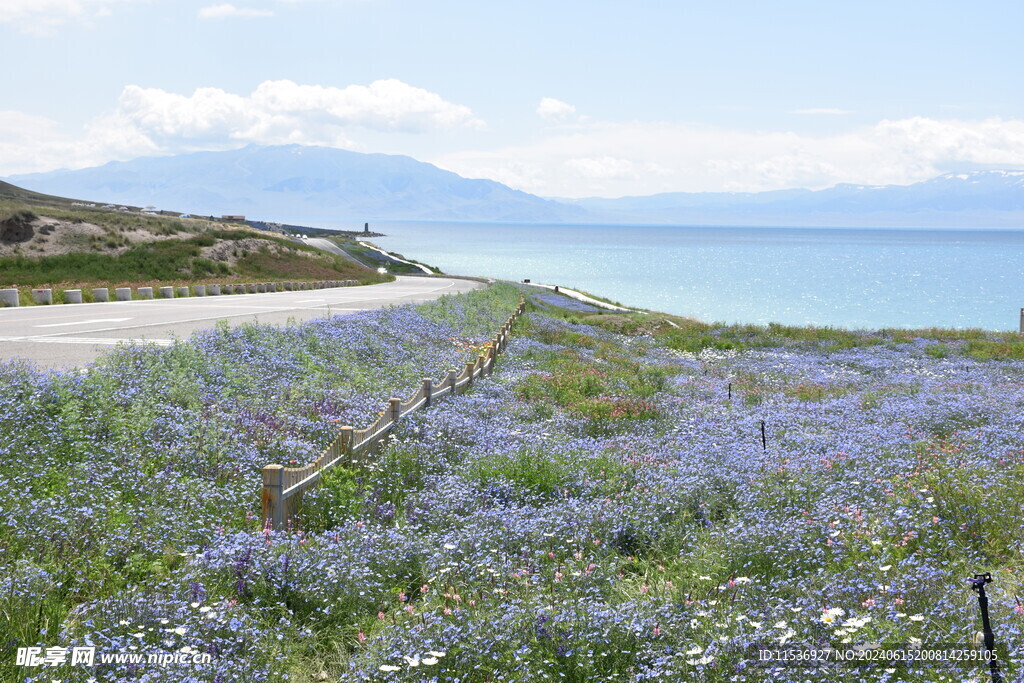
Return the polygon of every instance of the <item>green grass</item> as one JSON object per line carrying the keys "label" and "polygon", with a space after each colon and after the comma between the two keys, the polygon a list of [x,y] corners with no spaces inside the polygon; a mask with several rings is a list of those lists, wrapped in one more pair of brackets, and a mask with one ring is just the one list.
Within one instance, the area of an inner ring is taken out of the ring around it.
{"label": "green grass", "polygon": [[582,313],[549,308],[547,314],[575,323],[581,323],[632,336],[653,336],[659,345],[678,351],[699,353],[707,349],[726,351],[791,346],[837,351],[888,344],[902,344],[921,339],[938,342],[925,348],[925,352],[935,358],[965,355],[979,360],[1002,359],[1024,359],[1024,338],[1018,333],[965,329],[924,328],[914,329],[851,330],[833,327],[802,327],[771,323],[767,325],[710,323],[659,313]]}
{"label": "green grass", "polygon": [[[194,238],[190,240],[167,240],[137,245],[118,255],[77,252],[35,259],[17,256],[0,259],[0,268],[7,282],[19,285],[35,286],[41,283],[56,283],[74,281],[88,281],[98,283],[126,282],[151,280],[172,281],[187,280],[211,275],[209,262],[200,258],[201,246]],[[225,267],[219,274],[226,276],[229,272]]]}
{"label": "green grass", "polygon": [[386,281],[390,278],[360,267],[346,260],[283,240],[269,239],[268,244],[280,243],[286,250],[275,252],[266,247],[241,257],[233,267],[201,256],[203,247],[211,246],[219,240],[235,240],[253,237],[253,233],[246,231],[219,231],[183,239],[169,239],[135,244],[120,254],[76,252],[39,258],[30,258],[22,255],[0,258],[0,273],[4,273],[2,284],[25,287],[72,285],[88,290],[90,286],[116,286],[121,284],[154,283],[184,284],[225,279],[288,279],[292,280],[353,279],[365,284]]}
{"label": "green grass", "polygon": [[[663,366],[646,365],[585,334],[570,330],[554,331],[548,328],[526,326],[524,333],[533,335],[547,344],[572,345],[596,351],[592,359],[574,351],[564,350],[534,354],[533,359],[542,361],[541,366],[546,372],[531,375],[519,388],[520,395],[535,403],[549,402],[580,417],[585,432],[594,436],[611,433],[627,428],[629,421],[656,419],[660,412],[649,399],[666,387],[672,372]],[[547,411],[540,409],[537,417],[542,417]]]}
{"label": "green grass", "polygon": [[[415,266],[390,260],[379,252],[361,245],[356,241],[336,237],[331,239],[333,243],[369,267],[374,268],[385,267],[389,273],[406,274],[423,274],[422,270]],[[442,272],[435,268],[426,264],[419,264],[425,266],[435,273]],[[400,257],[415,264],[421,263],[401,255]]]}

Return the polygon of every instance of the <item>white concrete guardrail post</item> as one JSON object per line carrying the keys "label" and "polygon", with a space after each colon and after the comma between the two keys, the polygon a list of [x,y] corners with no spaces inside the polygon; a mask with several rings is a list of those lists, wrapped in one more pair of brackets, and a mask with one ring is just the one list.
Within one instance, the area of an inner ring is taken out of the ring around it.
{"label": "white concrete guardrail post", "polygon": [[52,289],[32,289],[32,297],[36,304],[45,305],[52,304]]}
{"label": "white concrete guardrail post", "polygon": [[81,289],[73,289],[69,290],[64,290],[64,304],[79,304],[83,303],[82,293]]}
{"label": "white concrete guardrail post", "polygon": [[160,298],[165,299],[169,299],[174,298],[174,288],[171,286],[163,286],[159,288],[159,294]]}
{"label": "white concrete guardrail post", "polygon": [[15,288],[11,288],[7,289],[0,289],[0,307],[16,307],[20,305],[19,296],[19,290]]}
{"label": "white concrete guardrail post", "polygon": [[104,287],[105,288],[96,288],[92,289],[92,296],[94,302],[109,302],[110,298],[110,294],[109,289]]}
{"label": "white concrete guardrail post", "polygon": [[221,284],[211,284],[207,286],[207,294],[210,296],[217,296],[221,295]]}
{"label": "white concrete guardrail post", "polygon": [[115,288],[115,299],[118,301],[130,301],[132,298],[132,292],[131,288]]}
{"label": "white concrete guardrail post", "polygon": [[176,291],[177,297],[189,297],[189,286],[179,286]]}
{"label": "white concrete guardrail post", "polygon": [[192,285],[192,295],[199,297],[205,297],[207,294],[207,285]]}

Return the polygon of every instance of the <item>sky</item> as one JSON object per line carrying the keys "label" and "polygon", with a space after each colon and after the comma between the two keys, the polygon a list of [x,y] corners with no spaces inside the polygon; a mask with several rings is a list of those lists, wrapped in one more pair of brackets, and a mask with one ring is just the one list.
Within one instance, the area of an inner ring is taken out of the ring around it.
{"label": "sky", "polygon": [[537,0],[197,0],[0,0],[0,176],[94,166],[114,160],[260,145],[315,144],[366,152],[408,155],[471,178],[489,178],[544,197],[649,195],[664,192],[749,191],[827,187],[839,183],[908,184],[953,171],[1024,168],[1024,2],[876,0],[841,1]]}

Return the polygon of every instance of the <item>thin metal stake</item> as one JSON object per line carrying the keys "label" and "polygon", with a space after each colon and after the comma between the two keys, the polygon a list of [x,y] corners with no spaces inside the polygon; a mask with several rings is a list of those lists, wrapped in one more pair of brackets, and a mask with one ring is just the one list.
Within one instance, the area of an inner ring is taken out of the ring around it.
{"label": "thin metal stake", "polygon": [[991,675],[993,683],[1003,683],[995,650],[994,635],[990,621],[988,607],[988,598],[985,591],[985,585],[992,581],[991,573],[987,572],[983,574],[975,574],[973,578],[967,580],[972,583],[972,588],[978,592],[980,609],[982,617],[984,648],[989,659]]}
{"label": "thin metal stake", "polygon": [[760,420],[761,437],[762,441],[763,451],[766,451],[766,441],[765,420]]}

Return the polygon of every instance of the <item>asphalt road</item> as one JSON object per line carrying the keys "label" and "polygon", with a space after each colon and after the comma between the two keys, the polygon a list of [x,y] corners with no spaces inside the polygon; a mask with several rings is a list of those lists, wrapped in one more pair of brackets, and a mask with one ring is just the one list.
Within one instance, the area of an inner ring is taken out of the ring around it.
{"label": "asphalt road", "polygon": [[47,368],[82,366],[121,341],[144,341],[169,346],[175,338],[184,339],[196,331],[211,328],[221,319],[232,325],[248,322],[279,324],[402,304],[429,301],[446,294],[463,292],[483,287],[479,282],[450,278],[425,278],[398,276],[396,281],[379,285],[285,292],[122,302],[6,308],[0,309],[0,359],[25,358]]}
{"label": "asphalt road", "polygon": [[303,243],[342,257],[354,263],[364,267],[372,268],[372,266],[364,263],[325,238],[307,238]]}

